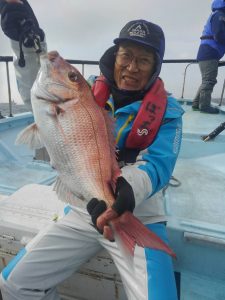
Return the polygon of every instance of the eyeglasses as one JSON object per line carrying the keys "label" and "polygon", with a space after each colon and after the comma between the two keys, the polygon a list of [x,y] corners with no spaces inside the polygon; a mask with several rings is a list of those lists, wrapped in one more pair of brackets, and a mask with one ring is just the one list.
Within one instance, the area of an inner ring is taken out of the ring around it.
{"label": "eyeglasses", "polygon": [[147,71],[151,69],[154,64],[154,58],[152,55],[151,57],[143,56],[137,57],[132,54],[133,53],[123,51],[116,53],[116,62],[119,66],[124,67],[125,67],[131,64],[135,58],[135,61],[139,69],[143,71]]}

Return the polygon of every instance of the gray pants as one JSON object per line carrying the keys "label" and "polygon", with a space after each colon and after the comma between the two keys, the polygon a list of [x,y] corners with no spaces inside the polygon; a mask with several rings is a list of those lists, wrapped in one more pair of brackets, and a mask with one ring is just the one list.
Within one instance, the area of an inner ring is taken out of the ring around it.
{"label": "gray pants", "polygon": [[217,82],[218,69],[218,65],[219,61],[214,59],[214,60],[201,61],[199,62],[199,66],[202,78],[202,82],[193,101],[193,106],[198,107],[201,109],[204,109],[209,107],[211,103],[211,96],[214,87]]}

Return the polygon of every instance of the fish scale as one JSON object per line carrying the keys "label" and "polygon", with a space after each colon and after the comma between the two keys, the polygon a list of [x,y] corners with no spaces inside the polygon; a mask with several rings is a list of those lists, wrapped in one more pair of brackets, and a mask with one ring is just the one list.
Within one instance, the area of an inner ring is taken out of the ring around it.
{"label": "fish scale", "polygon": [[[45,141],[44,144],[48,151],[51,159],[51,163],[56,170],[60,170],[59,175],[62,184],[57,183],[57,189],[62,199],[69,202],[74,205],[79,199],[83,199],[87,201],[94,197],[106,200],[108,204],[112,204],[114,200],[109,182],[114,175],[112,173],[116,168],[111,167],[112,162],[111,155],[110,143],[108,143],[108,133],[107,128],[104,123],[105,118],[103,109],[99,108],[96,104],[90,89],[87,85],[81,84],[87,91],[80,94],[79,99],[83,99],[83,95],[85,95],[84,101],[80,100],[78,101],[75,93],[75,98],[58,104],[49,102],[45,105],[51,105],[56,108],[45,109],[48,111],[53,111],[53,116],[49,116],[48,121],[49,125],[46,131],[46,116],[40,110],[40,102],[37,98],[41,97],[38,89],[41,83],[46,81],[44,74],[37,79],[39,79],[32,92],[32,104],[36,121],[41,135]],[[64,192],[66,190],[71,191],[64,197],[60,189]],[[58,115],[54,115],[56,110],[61,111]],[[49,83],[46,88],[52,88]],[[53,136],[53,140],[49,138],[49,135]],[[84,79],[80,75],[80,81]],[[74,120],[79,120],[79,122],[74,122]],[[121,172],[118,167],[117,172]],[[56,86],[58,91],[59,85]],[[114,165],[116,163],[114,157]]]}

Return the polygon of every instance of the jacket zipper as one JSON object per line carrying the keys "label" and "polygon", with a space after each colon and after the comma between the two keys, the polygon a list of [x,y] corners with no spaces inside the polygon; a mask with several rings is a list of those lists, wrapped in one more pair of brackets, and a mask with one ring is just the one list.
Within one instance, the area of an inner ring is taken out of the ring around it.
{"label": "jacket zipper", "polygon": [[133,119],[134,117],[134,115],[129,115],[123,126],[119,129],[116,139],[116,141],[117,145],[121,137],[123,131]]}

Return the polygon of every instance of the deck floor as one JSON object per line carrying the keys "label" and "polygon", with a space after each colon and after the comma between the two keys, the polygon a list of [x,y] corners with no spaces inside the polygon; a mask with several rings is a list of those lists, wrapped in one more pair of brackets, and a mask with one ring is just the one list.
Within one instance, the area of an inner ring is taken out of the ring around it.
{"label": "deck floor", "polygon": [[[202,143],[196,143],[196,139],[200,140],[202,134],[208,134],[223,122],[225,118],[224,114],[215,115],[203,114],[199,112],[193,112],[190,105],[182,105],[185,110],[184,119],[184,135],[188,135],[187,144],[183,143],[184,147],[189,146],[186,153],[183,148],[173,174],[182,184],[177,187],[169,187],[167,191],[168,195],[166,205],[167,213],[185,220],[186,219],[206,223],[210,226],[218,225],[222,227],[225,225],[225,219],[224,215],[225,209],[225,203],[224,199],[225,191],[225,146],[225,130],[213,141],[205,143],[206,148],[203,148]],[[214,278],[205,277],[195,273],[188,272],[184,270],[181,275],[181,291],[182,295],[180,300],[224,300],[225,290],[224,283]],[[44,172],[39,174],[38,167],[36,170],[29,167],[24,169],[20,165],[16,170],[14,165],[8,166],[5,164],[4,168],[0,168],[0,178],[2,179],[4,173],[4,184],[6,188],[9,183],[16,189],[19,187],[32,182],[39,182],[41,180],[40,174],[47,174]],[[47,217],[50,218],[52,214],[45,215],[40,208],[38,193],[34,193],[37,197],[36,201],[32,202],[33,207],[29,207],[29,221],[25,214],[21,217],[21,224],[30,222],[30,214],[33,210],[35,217],[38,213],[39,224],[44,224]],[[6,176],[9,171],[13,174],[13,181]],[[11,218],[17,218],[10,207]],[[0,199],[4,202],[5,196],[0,195]],[[35,177],[32,180],[32,172],[36,173]],[[4,217],[8,216],[5,212]],[[14,203],[15,210],[17,208]]]}
{"label": "deck floor", "polygon": [[[185,109],[185,113],[183,116],[183,121],[184,125],[183,130],[184,133],[196,134],[200,134],[200,135],[204,134],[208,134],[212,131],[218,126],[222,123],[225,122],[225,111],[221,111],[221,113],[217,115],[208,114],[202,113],[198,111],[193,111],[191,107],[191,105],[187,105],[185,104],[181,106]],[[225,130],[219,135],[221,135],[225,136]]]}

